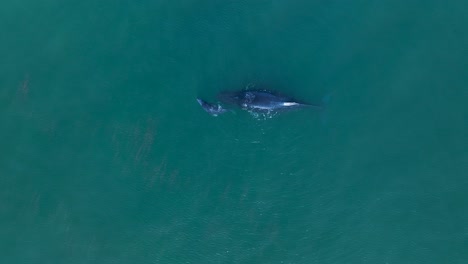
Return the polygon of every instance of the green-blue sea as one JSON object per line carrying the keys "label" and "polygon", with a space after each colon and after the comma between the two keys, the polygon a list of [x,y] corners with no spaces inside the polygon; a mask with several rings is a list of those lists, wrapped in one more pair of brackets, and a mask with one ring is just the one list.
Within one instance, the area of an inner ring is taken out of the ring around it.
{"label": "green-blue sea", "polygon": [[[69,0],[5,0],[0,7],[0,264],[107,264],[150,263],[173,264],[247,263],[332,264],[468,264],[468,1],[390,0],[373,1],[359,0],[179,0]],[[320,103],[323,96],[332,95],[322,111],[307,109],[279,114],[269,118],[257,118],[237,107],[218,117],[211,116],[198,105],[196,97],[216,104],[219,91],[240,90],[254,83],[269,83],[282,93],[307,102]]]}

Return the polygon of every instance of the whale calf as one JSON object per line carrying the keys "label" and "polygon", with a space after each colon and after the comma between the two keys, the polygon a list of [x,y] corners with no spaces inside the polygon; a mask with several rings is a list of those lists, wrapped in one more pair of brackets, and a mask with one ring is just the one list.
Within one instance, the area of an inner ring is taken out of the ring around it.
{"label": "whale calf", "polygon": [[211,104],[201,99],[197,98],[197,101],[204,110],[211,115],[216,117],[217,116],[226,112],[227,110],[220,105],[219,103],[217,104]]}
{"label": "whale calf", "polygon": [[288,96],[283,95],[276,92],[265,90],[243,90],[232,92],[226,91],[218,94],[218,99],[223,103],[240,107],[241,109],[256,113],[264,113],[284,111],[302,108],[309,108],[322,109],[322,106],[309,104],[307,103],[301,102]]}

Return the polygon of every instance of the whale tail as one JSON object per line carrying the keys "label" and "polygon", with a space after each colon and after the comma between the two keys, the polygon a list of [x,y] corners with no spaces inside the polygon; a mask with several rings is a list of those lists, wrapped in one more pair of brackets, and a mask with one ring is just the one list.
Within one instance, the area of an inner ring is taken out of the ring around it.
{"label": "whale tail", "polygon": [[326,95],[322,97],[321,102],[320,104],[301,103],[293,103],[295,104],[299,107],[306,107],[315,109],[323,112],[327,107],[330,101],[330,99],[332,95],[332,93],[327,93]]}
{"label": "whale tail", "polygon": [[333,92],[330,92],[326,94],[322,97],[321,103],[322,101],[322,107],[324,107],[325,108],[329,103],[333,94]]}
{"label": "whale tail", "polygon": [[215,104],[209,103],[199,98],[196,98],[196,99],[199,104],[206,112],[215,117],[228,111],[227,109],[223,108],[221,104],[219,103]]}
{"label": "whale tail", "polygon": [[324,108],[324,106],[320,104],[321,105],[317,104],[313,104],[303,103],[298,103],[297,106],[300,107],[304,107],[311,108],[315,110],[322,111]]}
{"label": "whale tail", "polygon": [[320,111],[321,109],[320,116],[320,117],[322,124],[326,125],[328,122],[328,116],[327,111],[326,111],[330,102],[332,96],[334,92],[329,92],[322,97],[321,102]]}

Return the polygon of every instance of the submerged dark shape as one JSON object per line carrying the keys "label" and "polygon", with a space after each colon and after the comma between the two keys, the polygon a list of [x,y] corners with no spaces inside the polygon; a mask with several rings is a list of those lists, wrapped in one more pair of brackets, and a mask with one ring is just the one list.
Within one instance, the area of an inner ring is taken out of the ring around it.
{"label": "submerged dark shape", "polygon": [[201,99],[197,98],[198,103],[199,103],[204,110],[211,115],[216,117],[217,116],[226,112],[227,110],[222,107],[219,103],[217,104],[211,104]]}
{"label": "submerged dark shape", "polygon": [[276,92],[265,90],[243,90],[232,92],[226,91],[218,94],[218,98],[222,103],[236,105],[242,109],[256,113],[263,113],[284,111],[302,108],[309,108],[322,109],[322,106],[309,104],[307,103],[301,102],[288,96],[283,95]]}

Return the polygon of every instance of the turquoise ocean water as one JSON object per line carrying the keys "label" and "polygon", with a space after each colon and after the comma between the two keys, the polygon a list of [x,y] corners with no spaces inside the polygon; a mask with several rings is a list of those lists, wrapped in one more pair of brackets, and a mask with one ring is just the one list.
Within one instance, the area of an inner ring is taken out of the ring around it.
{"label": "turquoise ocean water", "polygon": [[[464,1],[400,1],[306,1],[266,0],[244,1],[158,1],[154,0],[122,1],[6,1],[0,10],[0,263],[373,263],[468,263],[468,3]],[[215,93],[227,89],[242,89],[247,83],[260,81],[281,84],[281,91],[306,101],[317,102],[326,94],[333,94],[324,114],[306,110],[283,114],[267,120],[257,119],[242,111],[211,118],[195,101],[196,96],[215,102]]]}

